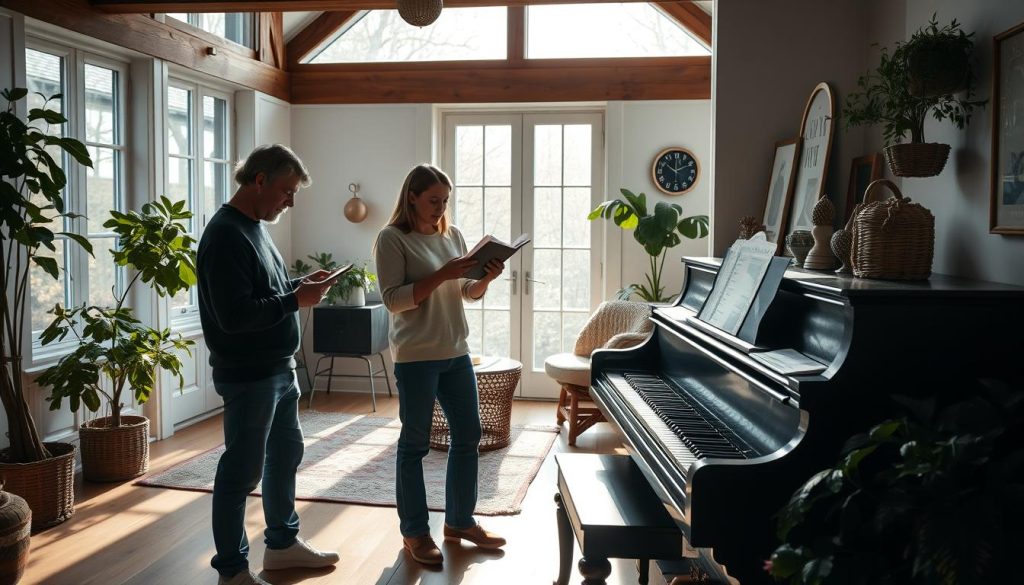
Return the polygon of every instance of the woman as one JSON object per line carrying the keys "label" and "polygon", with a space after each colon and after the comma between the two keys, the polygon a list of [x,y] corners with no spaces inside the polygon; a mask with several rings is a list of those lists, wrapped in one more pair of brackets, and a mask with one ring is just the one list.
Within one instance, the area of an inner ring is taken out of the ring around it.
{"label": "woman", "polygon": [[390,343],[400,401],[401,433],[398,446],[396,491],[403,545],[419,563],[435,565],[443,562],[443,555],[429,534],[428,515],[421,459],[427,454],[435,397],[446,414],[451,435],[446,478],[445,540],[467,540],[483,548],[500,548],[506,540],[479,527],[472,515],[477,499],[478,446],[481,434],[476,381],[467,344],[468,326],[462,302],[481,299],[490,284],[504,270],[503,262],[491,260],[485,267],[485,277],[479,281],[462,278],[477,261],[463,258],[468,249],[459,230],[451,225],[446,211],[453,183],[443,171],[426,163],[413,168],[404,182],[391,219],[379,235],[374,250],[379,283],[384,304],[391,314]]}

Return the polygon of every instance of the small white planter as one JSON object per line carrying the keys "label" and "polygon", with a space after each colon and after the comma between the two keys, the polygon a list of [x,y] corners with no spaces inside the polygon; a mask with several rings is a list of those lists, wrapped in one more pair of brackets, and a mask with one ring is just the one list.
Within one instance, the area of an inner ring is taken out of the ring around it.
{"label": "small white planter", "polygon": [[350,290],[348,296],[342,296],[338,298],[335,304],[338,306],[365,306],[365,290],[361,287],[357,287]]}

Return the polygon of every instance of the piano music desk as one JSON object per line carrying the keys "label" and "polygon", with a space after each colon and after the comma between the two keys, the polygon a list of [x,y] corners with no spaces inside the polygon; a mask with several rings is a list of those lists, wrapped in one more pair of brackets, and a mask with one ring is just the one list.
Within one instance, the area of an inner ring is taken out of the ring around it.
{"label": "piano music desk", "polygon": [[567,585],[570,577],[574,535],[583,555],[578,565],[585,585],[602,585],[611,572],[610,558],[638,559],[639,584],[647,584],[650,559],[680,559],[684,546],[682,533],[671,518],[639,469],[629,455],[555,454],[558,471],[558,491],[556,495],[559,544],[559,573],[554,585]]}

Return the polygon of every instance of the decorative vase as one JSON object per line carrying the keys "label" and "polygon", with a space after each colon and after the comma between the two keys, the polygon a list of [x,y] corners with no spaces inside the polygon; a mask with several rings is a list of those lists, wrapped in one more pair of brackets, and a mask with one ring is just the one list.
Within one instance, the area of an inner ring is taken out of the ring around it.
{"label": "decorative vase", "polygon": [[835,274],[852,274],[852,269],[850,256],[852,249],[852,233],[845,228],[841,228],[834,233],[831,239],[831,247],[834,254],[839,260],[841,264],[839,268],[835,270]]}
{"label": "decorative vase", "polygon": [[131,415],[121,415],[121,426],[111,427],[111,417],[102,417],[83,422],[79,430],[80,444],[84,480],[100,482],[111,482],[128,480],[145,474],[149,467],[149,421],[147,417]]}
{"label": "decorative vase", "polygon": [[29,557],[32,514],[27,502],[21,496],[0,490],[0,584],[7,585],[14,585],[20,580],[24,573]]}
{"label": "decorative vase", "polygon": [[364,288],[360,286],[356,286],[349,290],[347,295],[339,296],[335,304],[338,306],[354,306],[356,307],[365,305],[365,292]]}
{"label": "decorative vase", "polygon": [[[33,463],[12,463],[0,462],[0,475],[4,480],[4,490],[18,495],[25,499],[32,511],[32,529],[38,530],[56,525],[70,518],[74,513],[75,445],[68,443],[46,442],[45,446],[53,457]],[[5,453],[0,451],[0,461],[5,461]]]}
{"label": "decorative vase", "polygon": [[830,270],[835,266],[835,260],[829,246],[833,229],[832,224],[834,216],[834,207],[827,195],[822,194],[812,211],[812,222],[815,226],[811,229],[814,245],[808,253],[803,263],[804,268],[814,270]]}
{"label": "decorative vase", "polygon": [[786,246],[793,255],[796,266],[803,267],[804,260],[814,244],[814,239],[810,231],[806,230],[795,230],[786,237]]}
{"label": "decorative vase", "polygon": [[368,209],[365,203],[358,195],[359,185],[355,183],[350,183],[349,188],[353,195],[351,199],[344,205],[344,214],[347,219],[354,223],[359,223],[365,220],[368,214]]}

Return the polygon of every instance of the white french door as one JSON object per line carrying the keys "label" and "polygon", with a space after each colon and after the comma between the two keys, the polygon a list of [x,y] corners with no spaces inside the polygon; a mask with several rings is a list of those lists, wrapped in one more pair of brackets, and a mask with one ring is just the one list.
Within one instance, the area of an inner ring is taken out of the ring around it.
{"label": "white french door", "polygon": [[599,112],[559,112],[553,113],[445,114],[441,164],[454,181],[453,218],[470,247],[487,233],[508,242],[524,232],[531,234],[532,242],[506,264],[505,279],[494,283],[481,303],[467,305],[471,351],[484,355],[510,357],[524,363],[519,396],[535,398],[556,398],[559,388],[544,372],[544,359],[552,354],[573,349],[576,335],[600,298],[600,230],[585,217],[603,198],[603,114]]}

